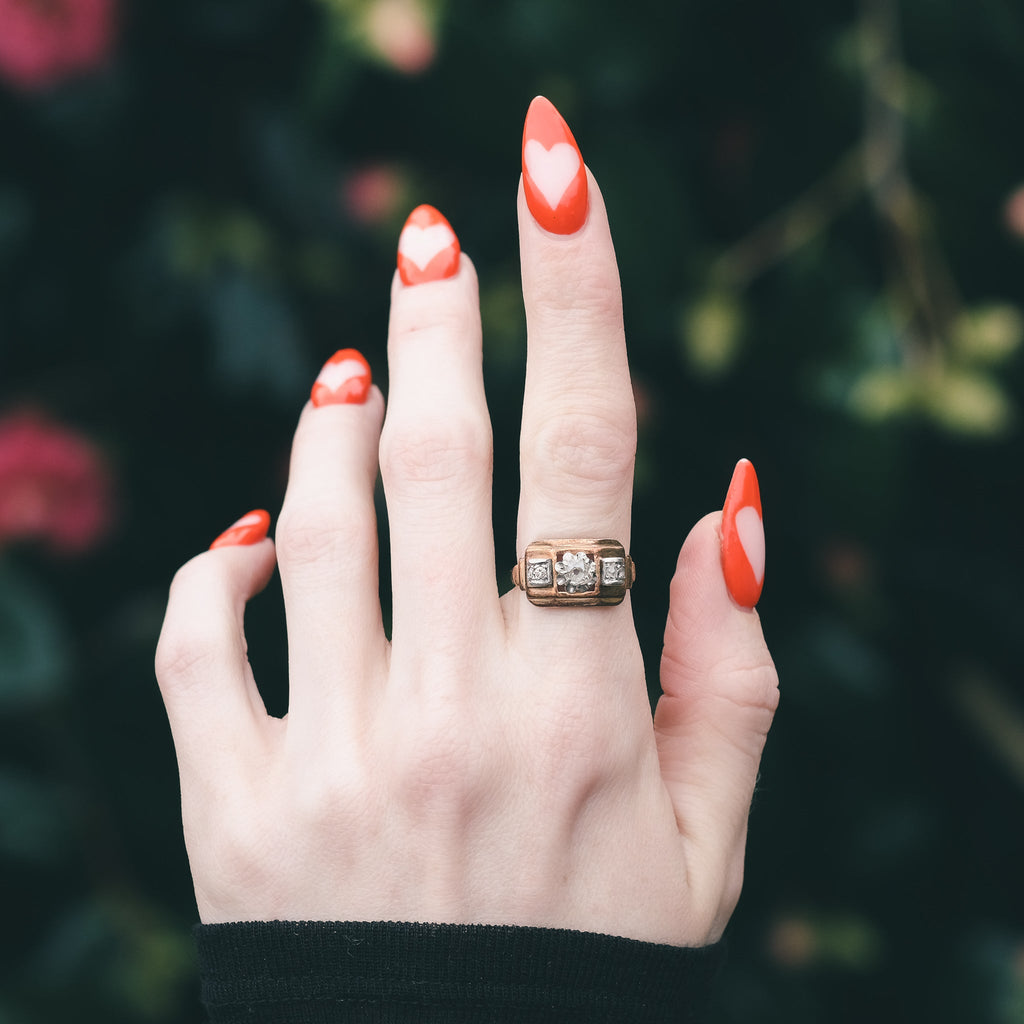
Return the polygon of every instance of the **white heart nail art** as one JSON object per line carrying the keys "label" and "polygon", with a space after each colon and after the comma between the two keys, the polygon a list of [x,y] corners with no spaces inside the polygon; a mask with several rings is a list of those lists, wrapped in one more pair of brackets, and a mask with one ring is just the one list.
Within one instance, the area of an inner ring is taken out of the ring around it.
{"label": "white heart nail art", "polygon": [[578,151],[568,143],[557,143],[549,149],[535,139],[528,139],[524,148],[524,161],[531,180],[552,210],[556,209],[569,186],[575,178],[580,168],[581,160]]}
{"label": "white heart nail art", "polygon": [[765,564],[765,542],[762,519],[754,506],[745,506],[738,511],[735,518],[737,532],[743,549],[758,584],[763,580]]}
{"label": "white heart nail art", "polygon": [[336,390],[348,381],[354,378],[366,376],[366,367],[357,360],[347,359],[336,363],[330,362],[325,364],[317,378],[317,382],[326,386],[332,391]]}
{"label": "white heart nail art", "polygon": [[399,252],[413,263],[422,271],[427,267],[433,258],[450,246],[455,240],[455,236],[450,227],[442,223],[438,223],[425,228],[412,224],[406,225],[401,233],[398,246]]}

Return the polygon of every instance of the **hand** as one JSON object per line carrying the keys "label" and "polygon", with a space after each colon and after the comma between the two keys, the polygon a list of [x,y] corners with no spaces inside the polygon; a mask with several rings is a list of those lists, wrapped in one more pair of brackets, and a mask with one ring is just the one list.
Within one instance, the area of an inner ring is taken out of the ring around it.
{"label": "hand", "polygon": [[[275,570],[275,544],[243,526],[182,568],[173,581],[156,669],[178,754],[185,834],[201,920],[397,920],[561,926],[679,945],[702,945],[719,939],[740,892],[747,817],[759,760],[777,700],[777,678],[754,611],[763,565],[752,574],[728,508],[723,562],[721,513],[702,518],[685,541],[671,588],[658,706],[653,724],[629,600],[612,608],[535,608],[518,589],[498,597],[491,525],[491,438],[481,372],[481,339],[475,270],[436,211],[420,207],[403,233],[390,317],[388,410],[353,351],[335,361],[301,415],[294,441],[288,489],[276,532],[276,557],[286,604],[291,702],[285,719],[267,717],[246,657],[243,610]],[[528,113],[518,214],[529,347],[523,417],[517,551],[540,537],[611,537],[628,544],[636,430],[614,253],[602,198],[555,108],[537,99]],[[387,498],[392,552],[393,638],[389,645],[381,625],[373,490],[379,464]],[[761,521],[748,513],[739,537],[754,550]],[[747,463],[730,494],[757,485]]]}

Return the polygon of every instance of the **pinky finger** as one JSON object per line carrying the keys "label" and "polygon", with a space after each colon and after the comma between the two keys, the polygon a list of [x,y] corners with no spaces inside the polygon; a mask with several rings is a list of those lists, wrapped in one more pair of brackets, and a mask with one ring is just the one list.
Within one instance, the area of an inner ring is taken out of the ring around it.
{"label": "pinky finger", "polygon": [[156,674],[168,717],[182,776],[195,770],[207,775],[234,752],[257,743],[267,716],[248,664],[243,622],[246,603],[266,586],[275,568],[274,544],[265,538],[270,517],[263,511],[247,514],[215,540],[210,550],[192,559],[179,570],[172,581],[166,613],[156,653]]}

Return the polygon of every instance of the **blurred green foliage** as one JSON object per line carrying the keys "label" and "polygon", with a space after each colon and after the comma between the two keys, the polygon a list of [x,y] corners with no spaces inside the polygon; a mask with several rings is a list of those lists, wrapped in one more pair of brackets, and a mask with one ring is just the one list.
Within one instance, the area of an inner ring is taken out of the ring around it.
{"label": "blurred green foliage", "polygon": [[[496,435],[495,525],[499,564],[514,562],[516,450],[525,343],[514,216],[521,120],[532,95],[547,93],[566,115],[606,197],[619,254],[640,424],[634,553],[646,570],[633,600],[654,692],[670,565],[689,524],[721,502],[735,459],[750,456],[761,475],[770,564],[760,612],[781,673],[783,697],[752,814],[746,891],[734,921],[716,1018],[721,1024],[923,1020],[999,1024],[1024,1021],[1024,680],[1022,365],[1024,7],[1015,0],[831,0],[586,3],[581,0],[383,0],[124,0],[110,62],[45,90],[0,79],[0,413],[36,408],[99,444],[117,480],[114,530],[74,558],[4,533],[0,577],[0,1022],[199,1020],[189,933],[194,914],[178,814],[174,759],[150,664],[171,573],[249,507],[279,508],[291,431],[318,365],[339,346],[360,347],[386,392],[385,322],[397,231],[411,206],[430,201],[445,212],[480,271],[486,376]],[[252,660],[272,711],[284,711],[287,684],[280,598],[272,591],[251,606]],[[0,471],[0,509],[13,491]]]}

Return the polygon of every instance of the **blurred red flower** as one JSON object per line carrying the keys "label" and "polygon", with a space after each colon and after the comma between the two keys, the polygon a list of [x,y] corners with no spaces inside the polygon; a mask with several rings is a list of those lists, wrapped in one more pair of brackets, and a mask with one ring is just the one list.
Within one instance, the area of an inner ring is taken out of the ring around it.
{"label": "blurred red flower", "polygon": [[91,70],[105,63],[112,45],[114,30],[115,0],[0,0],[0,75],[23,89],[44,89],[75,73]]}
{"label": "blurred red flower", "polygon": [[369,226],[385,223],[396,215],[400,206],[405,205],[408,188],[407,176],[396,166],[383,163],[366,164],[349,174],[341,183],[340,194],[342,208],[354,221]]}
{"label": "blurred red flower", "polygon": [[0,548],[14,540],[35,539],[44,541],[55,554],[76,554],[88,550],[109,530],[114,516],[112,478],[107,464],[95,446],[78,434],[36,411],[16,411],[0,419]]}
{"label": "blurred red flower", "polygon": [[398,71],[407,74],[416,74],[424,71],[434,62],[437,47],[434,26],[422,0],[371,0],[365,12],[364,29],[370,48],[382,59]]}

